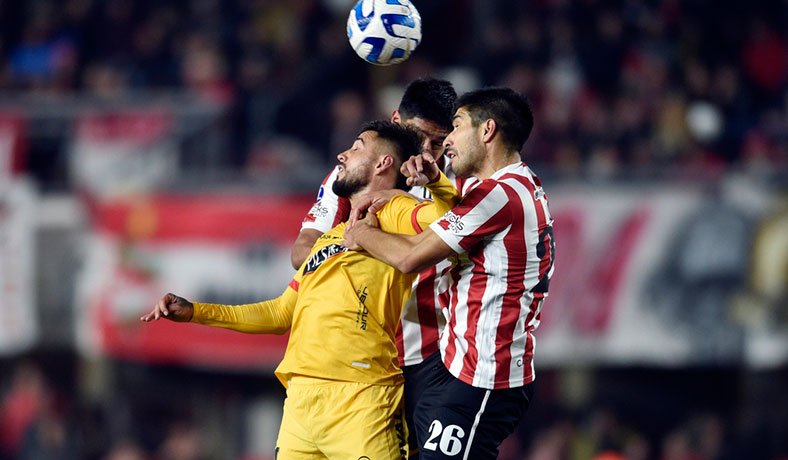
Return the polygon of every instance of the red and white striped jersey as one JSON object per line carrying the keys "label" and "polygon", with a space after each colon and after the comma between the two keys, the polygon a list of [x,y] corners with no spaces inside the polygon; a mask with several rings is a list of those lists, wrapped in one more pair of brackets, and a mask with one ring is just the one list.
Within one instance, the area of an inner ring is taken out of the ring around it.
{"label": "red and white striped jersey", "polygon": [[530,383],[535,377],[533,365],[534,338],[533,333],[540,321],[540,311],[547,294],[550,279],[552,275],[555,245],[548,202],[540,181],[526,165],[518,162],[495,172],[491,178],[475,184],[458,205],[429,227],[458,254],[450,274],[448,323],[440,338],[440,348],[446,368],[457,378],[473,386],[489,389],[512,388]]}
{"label": "red and white striped jersey", "polygon": [[[419,274],[418,278],[413,283],[411,296],[403,309],[400,327],[397,336],[397,343],[401,366],[416,365],[439,350],[438,342],[440,333],[444,328],[446,322],[443,310],[448,307],[449,270],[452,263],[448,260],[444,260]],[[463,179],[456,176],[450,167],[450,163],[446,162],[442,169],[461,194],[468,190],[476,180],[475,178]],[[417,197],[425,199],[432,199],[432,195],[426,187],[417,186],[410,189],[410,193]]]}
{"label": "red and white striped jersey", "polygon": [[[449,283],[448,272],[452,264],[445,260],[433,267],[422,272],[414,282],[411,296],[403,308],[401,320],[396,339],[399,355],[400,366],[416,365],[437,351],[439,335],[445,324],[445,319],[442,309],[448,305],[448,287]],[[331,189],[339,171],[335,168],[325,179],[318,194],[318,199],[303,221],[301,229],[312,228],[325,232],[349,218],[350,206],[349,200],[337,197]],[[442,170],[462,194],[476,180],[457,178],[447,164]],[[428,199],[433,197],[425,187],[412,187],[410,193],[419,198]]]}
{"label": "red and white striped jersey", "polygon": [[302,222],[301,230],[308,229],[313,229],[318,230],[324,233],[348,219],[351,207],[349,199],[339,197],[333,192],[332,188],[339,171],[337,166],[325,177],[319,189],[316,202],[309,211]]}

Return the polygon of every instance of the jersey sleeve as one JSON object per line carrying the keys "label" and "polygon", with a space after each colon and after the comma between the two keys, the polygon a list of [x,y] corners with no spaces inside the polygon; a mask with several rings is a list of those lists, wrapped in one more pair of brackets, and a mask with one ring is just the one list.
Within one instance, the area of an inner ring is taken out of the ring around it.
{"label": "jersey sleeve", "polygon": [[411,195],[405,194],[396,195],[382,208],[377,213],[378,223],[381,230],[389,233],[393,233],[413,235],[422,231],[418,224],[414,219],[421,207],[429,204],[432,202],[421,202]]}
{"label": "jersey sleeve", "polygon": [[428,185],[429,190],[432,196],[432,201],[422,202],[415,206],[411,214],[411,221],[418,234],[425,229],[433,222],[442,216],[459,202],[460,198],[460,194],[449,179],[442,173],[440,173],[439,179]]}
{"label": "jersey sleeve", "polygon": [[496,180],[485,180],[468,192],[457,205],[429,226],[439,237],[457,253],[465,252],[478,242],[499,232],[511,224],[512,219],[508,196],[503,188]]}
{"label": "jersey sleeve", "polygon": [[241,332],[261,334],[282,334],[289,330],[292,323],[292,319],[298,295],[291,285],[287,287],[284,293],[278,298],[257,303],[231,306],[227,305],[204,303],[194,303],[194,314],[191,321],[200,324],[225,328]]}
{"label": "jersey sleeve", "polygon": [[412,195],[408,194],[395,195],[377,214],[381,230],[391,233],[407,234],[412,235],[420,233],[461,199],[460,195],[450,180],[441,173],[439,179],[434,183],[430,185],[430,189],[434,189],[438,195],[431,201],[420,201]]}
{"label": "jersey sleeve", "polygon": [[333,184],[336,180],[338,172],[336,166],[326,177],[320,187],[316,201],[305,217],[302,222],[301,230],[308,229],[313,229],[318,230],[324,233],[340,223],[348,219],[351,207],[348,199],[339,197],[332,190]]}

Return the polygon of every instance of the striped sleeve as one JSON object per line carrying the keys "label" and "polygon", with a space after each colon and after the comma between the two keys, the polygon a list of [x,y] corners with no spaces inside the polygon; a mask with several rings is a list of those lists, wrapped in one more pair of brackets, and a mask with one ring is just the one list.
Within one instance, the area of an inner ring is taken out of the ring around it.
{"label": "striped sleeve", "polygon": [[490,235],[497,233],[511,224],[510,210],[507,205],[508,201],[507,194],[497,182],[492,180],[482,182],[468,193],[457,206],[445,214],[442,218],[430,225],[431,229],[448,245],[457,253],[462,253],[467,251],[478,242]]}
{"label": "striped sleeve", "polygon": [[349,217],[350,209],[350,203],[348,199],[339,197],[333,192],[332,188],[338,173],[338,169],[334,168],[326,177],[320,187],[316,201],[303,220],[301,229],[313,229],[318,230],[324,233],[344,221]]}

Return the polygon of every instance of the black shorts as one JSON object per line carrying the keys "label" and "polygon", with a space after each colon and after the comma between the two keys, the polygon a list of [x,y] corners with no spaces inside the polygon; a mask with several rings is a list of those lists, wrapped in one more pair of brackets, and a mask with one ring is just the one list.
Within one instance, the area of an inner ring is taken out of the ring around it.
{"label": "black shorts", "polygon": [[[440,353],[436,353],[422,363],[401,367],[405,381],[404,386],[404,399],[405,419],[408,427],[409,433],[408,439],[410,452],[409,459],[418,459],[418,446],[413,419],[417,404],[423,393],[430,385],[430,382],[436,378],[436,374],[434,370],[434,356],[440,356]],[[438,362],[440,365],[440,358]]]}
{"label": "black shorts", "polygon": [[[499,445],[512,433],[527,409],[533,396],[533,383],[518,388],[491,390],[474,387],[463,382],[451,375],[442,362],[440,353],[436,353],[420,364],[419,380],[424,385],[412,410],[405,408],[412,415],[413,423],[408,426],[416,435],[420,460],[441,459],[463,460],[497,459]],[[408,381],[406,376],[405,399],[408,404]]]}

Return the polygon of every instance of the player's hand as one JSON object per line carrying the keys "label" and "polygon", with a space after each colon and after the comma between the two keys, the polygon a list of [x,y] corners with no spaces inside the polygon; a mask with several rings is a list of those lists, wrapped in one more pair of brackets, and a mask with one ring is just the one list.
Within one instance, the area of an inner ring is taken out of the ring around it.
{"label": "player's hand", "polygon": [[371,227],[375,228],[378,227],[378,221],[375,215],[369,212],[364,219],[358,221],[353,228],[349,226],[345,228],[344,235],[344,240],[339,244],[349,249],[358,251],[363,250],[363,247],[358,244],[358,238],[360,234],[366,231]]}
{"label": "player's hand", "polygon": [[424,153],[410,157],[401,167],[401,173],[407,177],[407,186],[422,186],[432,182],[438,178],[440,171],[434,158],[428,153]]}
{"label": "player's hand", "polygon": [[354,199],[355,207],[351,210],[348,227],[351,228],[366,215],[375,214],[395,196],[401,194],[407,194],[402,190],[394,189],[366,193]]}
{"label": "player's hand", "polygon": [[187,322],[191,320],[194,310],[193,304],[189,301],[172,293],[168,293],[159,300],[151,312],[141,317],[140,320],[144,322],[148,322],[161,319],[162,317],[177,322]]}

